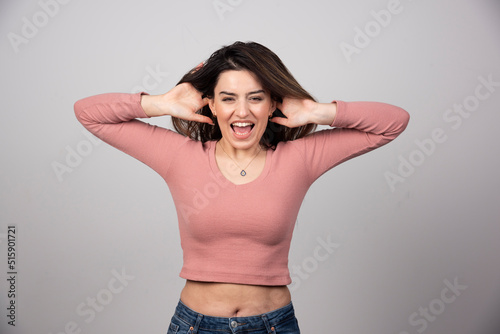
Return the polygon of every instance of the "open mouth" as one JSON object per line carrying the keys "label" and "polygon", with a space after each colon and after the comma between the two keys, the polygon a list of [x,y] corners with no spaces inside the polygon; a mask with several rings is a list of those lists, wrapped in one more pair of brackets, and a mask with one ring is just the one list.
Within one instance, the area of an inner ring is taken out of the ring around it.
{"label": "open mouth", "polygon": [[255,124],[254,124],[250,122],[235,122],[231,124],[231,127],[234,133],[237,137],[247,137],[251,132]]}

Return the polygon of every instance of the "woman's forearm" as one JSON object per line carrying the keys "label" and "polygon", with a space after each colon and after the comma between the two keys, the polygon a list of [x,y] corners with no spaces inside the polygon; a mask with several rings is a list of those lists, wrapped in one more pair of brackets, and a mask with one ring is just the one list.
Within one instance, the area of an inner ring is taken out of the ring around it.
{"label": "woman's forearm", "polygon": [[316,103],[316,108],[312,111],[311,116],[311,123],[322,125],[330,125],[333,123],[337,113],[337,106],[336,101],[332,103]]}
{"label": "woman's forearm", "polygon": [[152,117],[163,116],[165,115],[165,108],[161,107],[163,102],[162,100],[163,96],[161,95],[153,95],[143,94],[141,97],[141,106],[148,117]]}
{"label": "woman's forearm", "polygon": [[389,104],[378,102],[351,102],[337,101],[337,114],[335,119],[331,125],[334,127],[354,129],[380,136],[390,140],[396,138],[407,126],[409,119],[409,114],[402,108]]}

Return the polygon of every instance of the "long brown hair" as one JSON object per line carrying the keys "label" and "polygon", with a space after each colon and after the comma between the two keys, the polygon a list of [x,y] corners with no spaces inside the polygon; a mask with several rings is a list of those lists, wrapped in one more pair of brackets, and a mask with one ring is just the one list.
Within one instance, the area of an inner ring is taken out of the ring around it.
{"label": "long brown hair", "polygon": [[[276,54],[263,45],[253,42],[242,42],[238,41],[214,52],[200,69],[194,69],[184,75],[178,84],[186,82],[190,83],[206,97],[212,99],[214,95],[214,89],[222,72],[230,70],[247,70],[255,74],[264,90],[269,91],[272,99],[281,103],[284,97],[315,100],[307,91],[302,88]],[[184,120],[172,117],[173,125],[176,131],[192,139],[204,142],[211,140],[219,140],[222,136],[219,126],[208,105],[196,112],[211,118],[215,126],[205,123]],[[289,128],[273,122],[268,122],[267,127],[260,141],[260,145],[266,148],[275,148],[279,142],[297,139],[305,136],[315,130],[316,124],[309,124],[295,128]],[[284,117],[279,109],[275,109],[273,116]]]}

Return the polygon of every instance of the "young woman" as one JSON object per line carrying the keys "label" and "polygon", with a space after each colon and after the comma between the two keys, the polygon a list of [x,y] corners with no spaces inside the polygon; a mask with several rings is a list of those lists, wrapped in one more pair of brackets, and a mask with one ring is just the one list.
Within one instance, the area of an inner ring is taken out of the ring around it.
{"label": "young woman", "polygon": [[[321,175],[340,163],[381,146],[396,138],[406,127],[410,115],[402,109],[388,104],[373,102],[346,102],[318,103],[299,85],[281,61],[272,51],[257,43],[236,42],[213,53],[208,60],[186,74],[175,88],[162,95],[112,93],[88,97],[75,103],[75,112],[78,120],[91,132],[102,140],[147,164],[162,176],[170,189],[176,208],[183,251],[183,266],[179,276],[187,280],[167,333],[279,333],[300,333],[287,285],[291,283],[288,267],[288,254],[294,226],[301,203],[310,185]],[[176,132],[141,122],[137,118],[157,117],[171,115]],[[333,128],[314,132],[316,125],[327,125]]]}

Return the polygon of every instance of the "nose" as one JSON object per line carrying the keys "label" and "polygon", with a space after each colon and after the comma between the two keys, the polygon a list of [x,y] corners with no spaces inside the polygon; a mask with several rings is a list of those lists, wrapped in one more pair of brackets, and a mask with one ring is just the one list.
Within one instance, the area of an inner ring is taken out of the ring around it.
{"label": "nose", "polygon": [[249,110],[248,105],[246,101],[241,101],[237,106],[235,112],[235,114],[241,118],[244,118],[248,116],[249,112]]}

